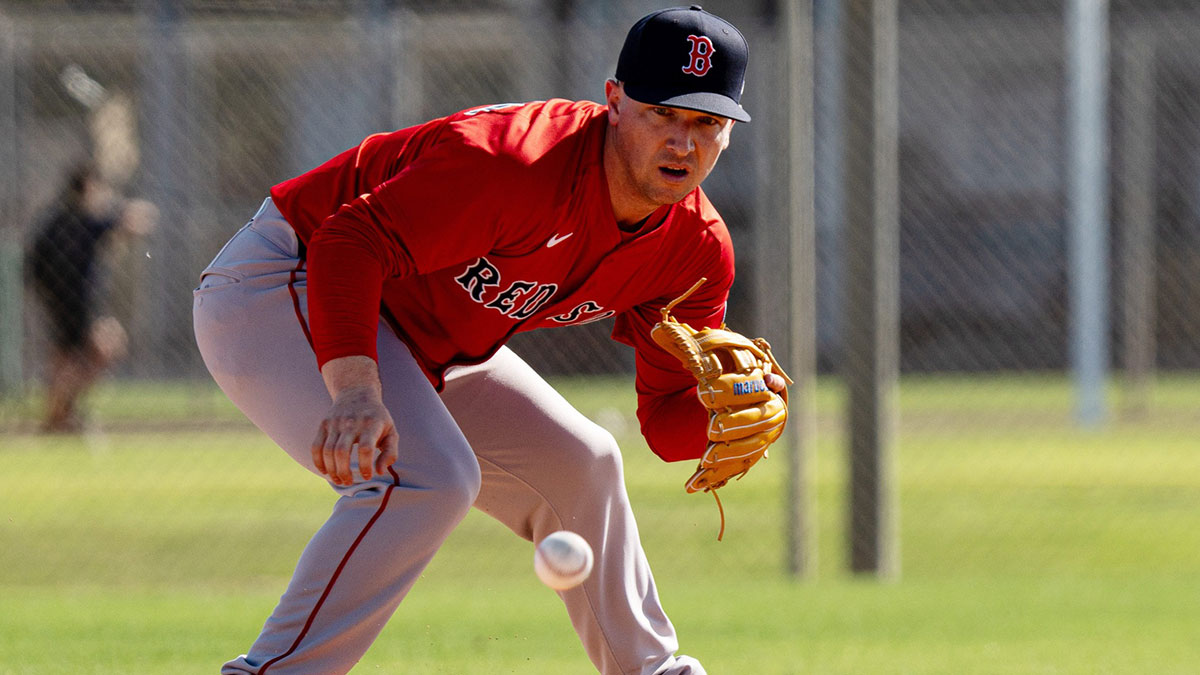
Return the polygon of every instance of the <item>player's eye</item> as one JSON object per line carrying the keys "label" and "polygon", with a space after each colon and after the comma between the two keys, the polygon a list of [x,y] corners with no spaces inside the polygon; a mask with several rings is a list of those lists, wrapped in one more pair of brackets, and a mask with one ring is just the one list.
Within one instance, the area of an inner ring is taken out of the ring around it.
{"label": "player's eye", "polygon": [[669,116],[672,112],[669,108],[661,106],[655,106],[650,109],[653,113],[659,116]]}

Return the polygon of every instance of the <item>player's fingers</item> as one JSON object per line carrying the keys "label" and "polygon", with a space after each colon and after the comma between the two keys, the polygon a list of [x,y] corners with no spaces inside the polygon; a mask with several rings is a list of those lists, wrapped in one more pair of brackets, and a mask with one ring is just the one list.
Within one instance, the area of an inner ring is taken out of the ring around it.
{"label": "player's fingers", "polygon": [[376,442],[378,438],[381,425],[373,424],[366,433],[360,434],[356,448],[358,457],[359,471],[361,476],[365,479],[370,479],[372,476],[373,459],[375,454]]}
{"label": "player's fingers", "polygon": [[322,454],[322,465],[325,467],[323,473],[335,484],[340,484],[340,480],[337,475],[336,461],[337,445],[340,435],[332,430],[327,436],[321,450]]}
{"label": "player's fingers", "polygon": [[767,373],[764,378],[766,386],[771,390],[778,393],[786,389],[787,384],[783,377],[774,373]]}
{"label": "player's fingers", "polygon": [[333,474],[335,484],[346,486],[352,484],[353,480],[351,470],[351,453],[358,440],[356,432],[343,430],[339,435],[338,440],[334,447],[333,458],[334,463]]}
{"label": "player's fingers", "polygon": [[385,473],[389,467],[398,460],[399,442],[399,438],[395,428],[389,426],[381,440],[380,453],[376,460],[376,472],[381,475]]}
{"label": "player's fingers", "polygon": [[324,452],[328,434],[328,430],[325,423],[322,422],[313,441],[311,448],[311,455],[315,469],[322,475],[328,475],[325,459],[325,452]]}

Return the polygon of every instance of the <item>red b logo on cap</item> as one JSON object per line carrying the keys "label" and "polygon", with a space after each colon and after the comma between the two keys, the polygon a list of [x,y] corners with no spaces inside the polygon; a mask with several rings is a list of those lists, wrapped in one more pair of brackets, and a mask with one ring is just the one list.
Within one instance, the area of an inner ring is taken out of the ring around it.
{"label": "red b logo on cap", "polygon": [[702,77],[712,68],[711,57],[715,50],[710,39],[705,36],[689,35],[687,38],[691,45],[688,65],[682,68],[683,72],[689,74]]}

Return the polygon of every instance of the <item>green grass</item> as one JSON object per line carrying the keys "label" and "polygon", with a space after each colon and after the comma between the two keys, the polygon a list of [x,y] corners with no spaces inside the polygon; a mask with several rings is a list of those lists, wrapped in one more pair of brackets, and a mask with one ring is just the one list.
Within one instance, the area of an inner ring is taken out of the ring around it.
{"label": "green grass", "polygon": [[[1200,664],[1200,379],[1179,376],[1158,381],[1142,415],[1118,413],[1101,429],[1072,426],[1070,383],[1052,376],[906,378],[898,394],[901,411],[896,457],[901,562],[899,578],[883,582],[845,573],[845,471],[840,386],[824,381],[818,392],[816,573],[800,582],[783,573],[783,452],[777,453],[723,493],[728,523],[724,542],[716,542],[717,508],[708,495],[685,495],[681,487],[691,465],[661,463],[645,449],[631,423],[632,390],[624,380],[563,381],[560,387],[583,411],[620,429],[630,493],[662,596],[687,652],[702,659],[712,674],[995,674],[1197,673]],[[7,434],[0,446],[0,673],[209,673],[247,647],[282,590],[297,556],[330,508],[329,492],[256,432],[244,428],[212,392],[111,385],[92,399],[103,427],[116,430],[90,439]],[[475,512],[456,531],[355,673],[592,673],[557,600],[532,574],[529,546]],[[190,409],[206,420],[224,420],[212,431],[185,424]]]}

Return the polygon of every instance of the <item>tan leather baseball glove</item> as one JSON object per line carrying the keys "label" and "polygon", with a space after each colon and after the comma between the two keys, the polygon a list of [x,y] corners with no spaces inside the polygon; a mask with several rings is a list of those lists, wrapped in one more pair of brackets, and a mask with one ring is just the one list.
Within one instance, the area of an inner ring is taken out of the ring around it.
{"label": "tan leather baseball glove", "polygon": [[721,516],[720,541],[724,531],[724,514],[716,491],[730,480],[744,476],[756,462],[767,456],[768,447],[781,436],[787,417],[787,389],[777,394],[766,385],[766,375],[773,373],[781,376],[788,385],[792,384],[771,353],[770,345],[762,338],[750,339],[727,328],[697,330],[671,317],[670,310],[705,282],[703,278],[688,291],[662,309],[662,320],[654,326],[650,334],[656,343],[678,358],[697,380],[697,393],[701,402],[710,412],[707,434],[709,442],[696,470],[685,485],[687,492],[711,491],[717,501]]}

